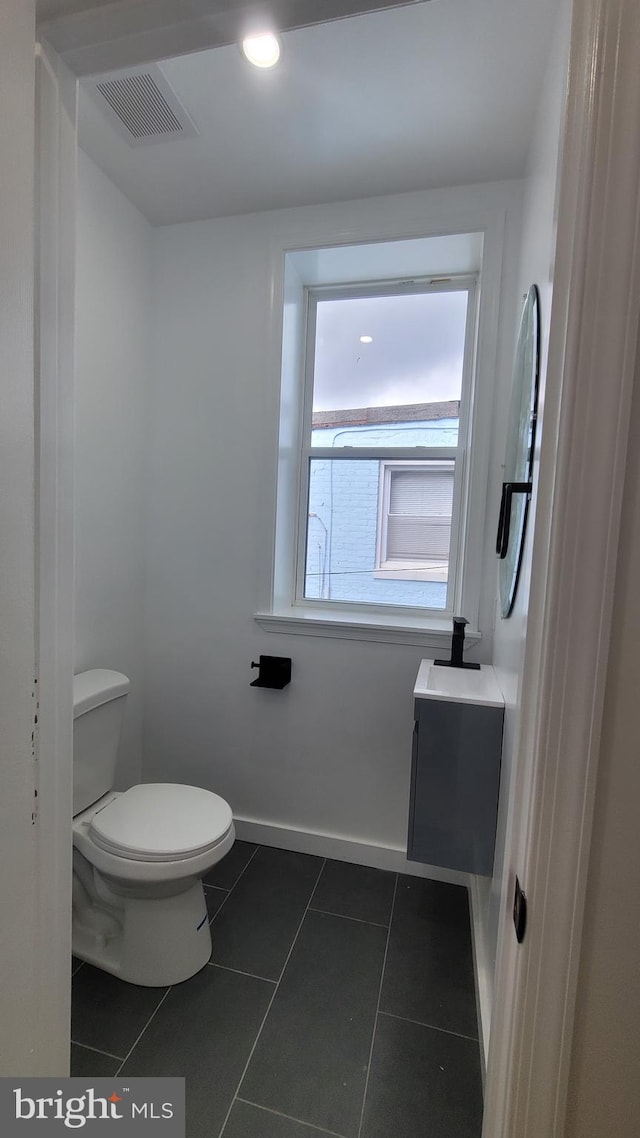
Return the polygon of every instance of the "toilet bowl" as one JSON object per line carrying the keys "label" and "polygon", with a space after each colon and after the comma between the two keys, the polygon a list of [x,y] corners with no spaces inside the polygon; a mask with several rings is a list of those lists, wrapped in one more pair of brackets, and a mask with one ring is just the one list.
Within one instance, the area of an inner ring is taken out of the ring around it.
{"label": "toilet bowl", "polygon": [[211,955],[211,939],[201,878],[230,850],[235,837],[231,808],[222,798],[208,790],[181,784],[138,784],[121,793],[112,790],[119,733],[129,681],[120,673],[100,669],[74,676],[74,740],[73,913],[72,944],[75,955],[131,983],[149,986],[164,986],[185,980],[205,965]]}

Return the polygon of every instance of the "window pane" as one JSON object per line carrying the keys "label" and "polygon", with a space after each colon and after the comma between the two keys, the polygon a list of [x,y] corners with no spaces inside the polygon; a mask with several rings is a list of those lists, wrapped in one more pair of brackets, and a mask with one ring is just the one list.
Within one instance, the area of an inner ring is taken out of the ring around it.
{"label": "window pane", "polygon": [[388,296],[329,299],[317,301],[313,399],[312,442],[313,446],[457,446],[459,404],[461,396],[468,293],[464,290]]}
{"label": "window pane", "polygon": [[403,463],[398,466],[375,459],[311,459],[309,500],[306,530],[305,598],[350,602],[358,604],[394,605],[442,610],[446,608],[454,461]]}

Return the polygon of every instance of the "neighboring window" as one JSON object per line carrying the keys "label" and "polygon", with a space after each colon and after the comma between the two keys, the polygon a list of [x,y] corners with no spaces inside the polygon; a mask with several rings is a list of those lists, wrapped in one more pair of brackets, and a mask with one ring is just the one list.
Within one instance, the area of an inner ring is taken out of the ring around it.
{"label": "neighboring window", "polygon": [[424,462],[408,465],[400,463],[382,462],[379,498],[378,541],[375,578],[387,579],[446,582],[448,576],[454,489],[454,462]]}
{"label": "neighboring window", "polygon": [[460,595],[461,506],[465,497],[463,481],[473,343],[474,282],[468,279],[308,291],[306,394],[303,419],[296,603],[431,610],[440,615],[453,610]]}

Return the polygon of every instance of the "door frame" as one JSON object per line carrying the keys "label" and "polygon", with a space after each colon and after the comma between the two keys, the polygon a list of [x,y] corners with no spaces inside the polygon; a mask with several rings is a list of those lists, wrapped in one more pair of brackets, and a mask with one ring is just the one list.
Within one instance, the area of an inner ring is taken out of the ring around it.
{"label": "door frame", "polygon": [[40,803],[37,821],[38,855],[38,961],[39,1023],[44,1026],[38,1043],[35,1074],[68,1073],[72,886],[72,826],[73,524],[74,334],[75,286],[75,189],[77,81],[59,58],[48,48],[36,44],[35,73],[36,121],[35,234],[36,264],[34,357],[35,370],[36,634],[38,797]]}
{"label": "door frame", "polygon": [[[534,538],[530,606],[522,686],[518,772],[510,804],[493,1023],[487,1072],[484,1133],[487,1138],[536,1138],[562,1135],[598,756],[639,314],[638,203],[640,199],[640,137],[636,129],[640,107],[640,72],[632,56],[640,18],[635,0],[574,0],[566,123],[564,136],[545,414]],[[159,4],[145,5],[150,22],[144,34],[91,41],[98,17],[89,13],[65,25],[69,50],[60,52],[79,74],[168,56],[168,26],[152,23]],[[529,931],[524,944],[517,947],[510,922],[510,898],[516,866],[530,901]],[[64,814],[71,759],[69,753],[41,811],[54,819]],[[186,26],[184,4],[176,40],[205,48],[206,29]],[[57,408],[56,430],[66,446],[74,413],[65,396]],[[56,472],[58,510],[69,488],[69,462]],[[58,691],[58,710],[64,719],[67,695]],[[60,351],[69,352],[68,334],[60,343]],[[121,14],[136,4],[119,4]],[[49,594],[45,608],[57,602]]]}
{"label": "door frame", "polygon": [[[537,1138],[563,1135],[609,645],[640,313],[640,138],[636,129],[640,108],[640,72],[634,52],[640,39],[640,11],[635,0],[574,0],[566,111],[559,186],[556,250],[544,418],[525,657],[522,676],[517,772],[510,801],[483,1132],[486,1138]],[[528,934],[518,946],[510,917],[516,871],[529,898]]]}

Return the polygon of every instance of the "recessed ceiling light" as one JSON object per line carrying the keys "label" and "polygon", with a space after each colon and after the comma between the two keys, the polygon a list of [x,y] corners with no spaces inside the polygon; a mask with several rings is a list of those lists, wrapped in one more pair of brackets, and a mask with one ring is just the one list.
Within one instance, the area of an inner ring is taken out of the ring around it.
{"label": "recessed ceiling light", "polygon": [[274,66],[280,58],[280,43],[278,37],[272,33],[265,33],[259,35],[247,37],[242,42],[242,50],[247,60],[255,66],[261,68],[269,68]]}
{"label": "recessed ceiling light", "polygon": [[373,342],[373,338],[369,335],[360,336],[360,342],[364,344],[368,344]]}

